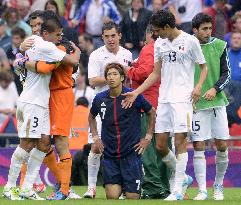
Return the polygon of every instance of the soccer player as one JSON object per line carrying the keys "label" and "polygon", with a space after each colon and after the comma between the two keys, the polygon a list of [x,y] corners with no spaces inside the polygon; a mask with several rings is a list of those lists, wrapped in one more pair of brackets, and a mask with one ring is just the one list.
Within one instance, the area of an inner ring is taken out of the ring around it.
{"label": "soccer player", "polygon": [[[193,180],[185,174],[188,159],[187,146],[187,138],[186,140],[187,132],[191,132],[191,123],[193,110],[192,103],[196,103],[200,96],[202,85],[207,75],[207,67],[198,41],[195,37],[175,28],[175,18],[173,14],[168,11],[161,10],[154,14],[150,19],[150,23],[153,27],[154,35],[161,37],[156,40],[154,47],[154,70],[140,87],[129,93],[123,94],[127,97],[123,102],[123,107],[128,108],[132,106],[132,104],[138,95],[144,91],[159,79],[161,73],[161,83],[160,87],[157,111],[157,117],[155,126],[156,140],[156,148],[165,163],[172,173],[169,181],[172,193],[164,200],[183,200],[183,184],[189,185]],[[173,152],[168,147],[168,139],[171,131],[175,134],[175,148],[177,155],[177,159]],[[194,77],[195,63],[200,64],[201,72],[199,80],[194,88]]]}
{"label": "soccer player", "polygon": [[[19,174],[22,163],[29,158],[28,162],[27,173],[20,192],[21,197],[37,200],[43,200],[32,189],[35,180],[43,160],[50,147],[49,128],[49,94],[50,96],[49,87],[49,83],[51,75],[42,75],[27,71],[27,75],[23,90],[18,101],[17,110],[18,129],[20,140],[20,144],[15,151],[12,157],[9,173],[8,180],[3,192],[4,196],[13,200],[18,200],[22,199],[16,194],[16,181]],[[43,24],[41,31],[42,38],[38,36],[33,36],[34,40],[34,45],[26,53],[30,60],[38,60],[45,59],[46,61],[53,62],[63,61],[72,64],[76,64],[79,59],[79,53],[76,53],[69,55],[59,49],[52,43],[58,43],[61,39],[62,29],[61,25],[57,19],[51,19],[46,20]],[[45,12],[45,19],[47,16]],[[35,144],[37,148],[34,148]]]}
{"label": "soccer player", "polygon": [[[122,85],[125,79],[125,69],[121,64],[115,63],[111,63],[106,66],[104,73],[109,89],[96,95],[92,103],[89,116],[89,121],[92,137],[100,153],[103,153],[103,170],[105,190],[107,199],[118,199],[124,189],[127,199],[139,199],[140,195],[142,179],[142,172],[141,153],[143,153],[149,144],[151,140],[154,128],[155,116],[155,109],[146,101],[142,95],[137,96],[137,98],[133,103],[133,107],[126,109],[122,108],[121,103],[125,97],[122,94],[132,90]],[[142,110],[148,115],[149,121],[146,135],[141,140],[141,114]],[[98,114],[101,118],[102,123],[101,134],[101,140],[98,133],[96,118]]]}
{"label": "soccer player", "polygon": [[[142,156],[144,171],[144,177],[142,187],[142,199],[149,199],[166,198],[170,193],[169,188],[168,175],[168,171],[164,163],[160,160],[158,155],[155,149],[155,138],[153,138],[150,144],[147,149]],[[148,24],[146,31],[146,45],[142,49],[138,58],[128,70],[127,73],[128,78],[131,80],[133,89],[138,88],[152,72],[154,67],[154,44],[157,37],[153,35],[152,26]],[[159,91],[160,81],[159,80],[144,92],[143,91],[143,95],[148,102],[156,109],[157,108]],[[148,119],[144,112],[141,117],[142,119],[142,137],[144,137],[147,129]]]}
{"label": "soccer player", "polygon": [[[25,67],[35,72],[43,74],[49,73],[53,71],[51,78],[50,85],[50,99],[49,103],[50,109],[50,122],[51,126],[50,133],[54,138],[54,143],[58,154],[61,161],[57,164],[56,159],[52,159],[52,157],[46,158],[45,161],[53,169],[51,169],[56,177],[58,184],[55,188],[55,193],[46,199],[53,200],[63,200],[67,198],[73,198],[80,197],[72,192],[70,194],[70,186],[69,188],[71,173],[72,158],[69,151],[68,144],[68,137],[70,134],[70,126],[73,111],[74,103],[74,97],[72,88],[73,84],[72,75],[73,71],[73,67],[66,65],[62,63],[58,66],[55,64],[50,64],[47,62],[40,61],[36,62],[31,62],[29,61],[25,63]],[[67,40],[62,40],[61,44],[58,48],[67,52],[73,52],[69,50],[73,48]],[[58,172],[60,168],[63,172]]]}
{"label": "soccer player", "polygon": [[[217,149],[216,154],[216,174],[215,181],[213,185],[214,190],[213,195],[214,200],[224,200],[223,189],[223,181],[228,165],[228,151],[226,142],[229,138],[229,133],[226,109],[228,101],[223,90],[230,80],[230,69],[226,42],[211,36],[212,30],[212,19],[208,14],[200,13],[193,18],[192,22],[193,32],[199,41],[207,63],[209,71],[207,78],[202,88],[201,95],[202,96],[195,106],[195,110],[193,116],[193,127],[192,138],[194,150],[194,160],[193,158],[195,176],[198,183],[199,191],[198,195],[193,200],[203,200],[207,199],[206,176],[205,142],[207,140],[214,138]],[[196,69],[195,74],[195,85],[197,85],[200,74],[199,70]]]}
{"label": "soccer player", "polygon": [[[92,52],[89,59],[88,68],[88,74],[89,82],[91,86],[95,87],[96,94],[107,89],[106,82],[104,75],[104,69],[107,64],[113,62],[117,62],[126,67],[127,67],[130,62],[132,62],[132,56],[131,52],[124,48],[120,46],[121,33],[120,33],[118,25],[112,22],[110,22],[103,25],[102,32],[102,37],[105,45],[96,50]],[[97,175],[99,170],[101,154],[99,152],[90,136],[89,139],[89,143],[93,143],[91,147],[91,150],[88,157],[88,191],[84,195],[85,198],[95,198],[96,193],[96,189]],[[95,119],[97,120],[97,124],[99,132],[98,132],[100,136],[101,124],[101,120],[99,116]]]}

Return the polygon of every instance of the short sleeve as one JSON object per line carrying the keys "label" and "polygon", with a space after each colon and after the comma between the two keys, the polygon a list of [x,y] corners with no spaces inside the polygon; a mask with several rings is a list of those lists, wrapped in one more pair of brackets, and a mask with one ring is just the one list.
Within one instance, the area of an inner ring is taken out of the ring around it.
{"label": "short sleeve", "polygon": [[161,59],[162,55],[161,54],[161,50],[159,40],[157,39],[154,45],[154,63],[159,62]]}
{"label": "short sleeve", "polygon": [[202,64],[206,63],[205,57],[204,56],[199,42],[197,38],[196,37],[192,37],[191,46],[192,46],[191,51],[192,49],[192,53],[195,63]]}
{"label": "short sleeve", "polygon": [[101,76],[100,65],[99,65],[97,56],[96,56],[93,52],[90,56],[88,64],[88,78],[92,78],[94,77]]}
{"label": "short sleeve", "polygon": [[138,110],[142,110],[147,113],[148,112],[151,110],[152,106],[144,97],[143,95],[138,95],[137,99],[136,100],[136,105]]}
{"label": "short sleeve", "polygon": [[95,96],[92,102],[92,104],[90,110],[90,112],[95,118],[98,114],[98,97],[97,96],[99,95]]}
{"label": "short sleeve", "polygon": [[[44,41],[45,42],[41,42],[43,43],[40,47],[40,52],[41,52],[43,56],[43,59],[49,59],[47,60],[53,62],[58,62],[62,61],[64,57],[66,54],[67,53],[57,48],[54,44],[50,42]],[[46,55],[46,58],[45,57]]]}

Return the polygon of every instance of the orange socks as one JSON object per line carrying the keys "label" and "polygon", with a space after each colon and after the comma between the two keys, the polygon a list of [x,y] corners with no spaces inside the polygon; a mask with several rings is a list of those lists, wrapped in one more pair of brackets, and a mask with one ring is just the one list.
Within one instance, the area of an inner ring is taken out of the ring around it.
{"label": "orange socks", "polygon": [[59,171],[57,165],[57,163],[55,155],[53,150],[51,147],[51,149],[48,153],[44,159],[43,163],[48,167],[55,177],[57,182],[59,183],[60,182]]}
{"label": "orange socks", "polygon": [[60,190],[63,194],[68,195],[69,191],[69,187],[71,175],[72,161],[72,157],[70,153],[63,154],[65,155],[60,156],[60,162],[58,164],[60,178],[61,184],[61,188]]}

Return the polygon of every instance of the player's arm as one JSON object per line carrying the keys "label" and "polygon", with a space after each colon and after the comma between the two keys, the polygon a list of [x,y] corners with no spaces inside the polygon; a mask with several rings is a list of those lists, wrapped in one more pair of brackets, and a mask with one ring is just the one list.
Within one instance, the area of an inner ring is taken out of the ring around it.
{"label": "player's arm", "polygon": [[106,85],[106,81],[105,77],[96,76],[98,77],[89,78],[89,82],[90,86],[94,87],[99,86],[101,87]]}
{"label": "player's arm", "polygon": [[151,140],[154,132],[155,122],[156,116],[156,112],[154,108],[153,106],[149,112],[147,112],[148,118],[148,126],[146,136],[145,138]]}
{"label": "player's arm", "polygon": [[161,68],[162,63],[159,59],[154,65],[154,68],[152,73],[149,76],[143,83],[141,86],[140,86],[135,90],[131,92],[127,92],[127,93],[121,95],[127,96],[126,97],[122,102],[122,107],[126,109],[131,107],[133,103],[137,97],[137,96],[143,92],[156,82],[159,78],[160,80]]}
{"label": "player's arm", "polygon": [[25,68],[33,72],[44,74],[46,74],[50,73],[60,65],[60,64],[58,61],[57,63],[53,62],[49,63],[51,62],[39,61],[26,61],[25,64]]}
{"label": "player's arm", "polygon": [[62,62],[69,65],[73,66],[77,66],[79,63],[81,51],[80,50],[75,44],[71,42],[72,48],[73,48],[73,52],[70,54],[66,54],[62,60],[60,61]]}
{"label": "player's arm", "polygon": [[220,61],[220,76],[219,80],[215,83],[214,88],[216,89],[217,93],[221,92],[227,85],[229,82],[231,77],[230,72],[230,68],[229,59],[227,51],[227,48],[225,48],[222,55],[221,54]]}

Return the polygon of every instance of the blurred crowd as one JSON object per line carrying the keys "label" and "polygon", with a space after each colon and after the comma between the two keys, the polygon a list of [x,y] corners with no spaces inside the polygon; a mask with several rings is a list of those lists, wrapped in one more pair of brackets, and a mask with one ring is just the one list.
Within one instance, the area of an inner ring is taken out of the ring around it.
{"label": "blurred crowd", "polygon": [[6,115],[14,115],[17,99],[22,90],[22,85],[18,77],[14,74],[12,64],[15,59],[15,54],[19,52],[19,46],[27,36],[31,36],[31,29],[28,23],[28,17],[30,13],[36,10],[52,10],[58,15],[64,29],[64,35],[81,49],[80,71],[76,80],[74,90],[76,102],[81,97],[80,103],[88,107],[94,96],[94,90],[88,84],[87,74],[88,72],[88,60],[90,53],[104,44],[101,36],[103,23],[113,21],[119,25],[122,34],[121,45],[132,52],[134,59],[138,58],[139,52],[144,45],[145,31],[152,13],[162,9],[170,10],[175,16],[178,27],[188,33],[192,34],[192,29],[191,20],[198,12],[204,12],[212,16],[213,22],[213,36],[225,40],[228,45],[232,80],[227,92],[229,97],[230,103],[228,110],[229,120],[230,124],[235,123],[241,123],[240,99],[239,89],[241,85],[241,0],[124,0],[30,0],[1,0],[0,3],[0,128],[3,120]]}

